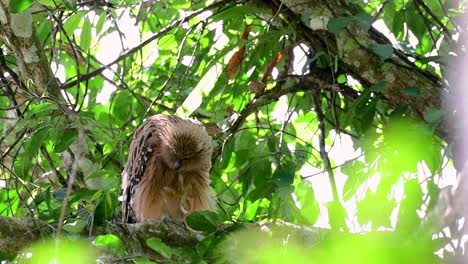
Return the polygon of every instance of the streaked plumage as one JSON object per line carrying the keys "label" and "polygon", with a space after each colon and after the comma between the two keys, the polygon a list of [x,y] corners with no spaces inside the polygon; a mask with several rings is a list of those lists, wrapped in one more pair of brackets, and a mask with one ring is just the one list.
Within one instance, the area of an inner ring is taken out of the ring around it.
{"label": "streaked plumage", "polygon": [[166,217],[182,220],[193,211],[204,210],[212,210],[214,206],[213,198],[210,191],[209,173],[211,166],[212,145],[211,140],[203,125],[193,120],[183,119],[176,116],[156,115],[148,119],[136,130],[130,147],[128,161],[122,173],[122,183],[123,193],[122,216],[124,222],[139,222],[148,219],[159,219]]}

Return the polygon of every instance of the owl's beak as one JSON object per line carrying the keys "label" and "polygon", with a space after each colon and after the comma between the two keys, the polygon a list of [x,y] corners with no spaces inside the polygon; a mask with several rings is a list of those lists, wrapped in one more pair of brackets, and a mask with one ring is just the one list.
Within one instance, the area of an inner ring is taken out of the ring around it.
{"label": "owl's beak", "polygon": [[177,159],[174,164],[174,168],[177,172],[179,170],[182,165],[182,161]]}

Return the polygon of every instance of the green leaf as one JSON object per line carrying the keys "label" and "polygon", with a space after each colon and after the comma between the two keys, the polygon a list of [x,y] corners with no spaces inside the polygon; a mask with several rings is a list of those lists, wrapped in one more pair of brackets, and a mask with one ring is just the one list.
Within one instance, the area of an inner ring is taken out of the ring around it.
{"label": "green leaf", "polygon": [[339,18],[334,18],[330,19],[327,25],[327,30],[335,34],[337,34],[341,33],[350,22],[354,20],[353,19],[352,17],[337,17]]}
{"label": "green leaf", "polygon": [[394,36],[400,37],[403,35],[403,31],[405,20],[405,11],[403,10],[401,10],[397,12],[393,18],[391,27],[393,32],[396,35]]}
{"label": "green leaf", "polygon": [[346,201],[350,199],[355,193],[358,188],[367,180],[369,176],[369,172],[365,172],[366,166],[364,162],[357,160],[353,160],[345,163],[341,168],[342,173],[348,176],[348,178],[345,183],[343,189],[343,199]]}
{"label": "green leaf", "polygon": [[197,231],[201,231],[212,232],[216,231],[218,223],[219,223],[219,219],[218,215],[214,212],[210,211],[196,211],[192,213],[186,218],[186,222],[189,227]]}
{"label": "green leaf", "polygon": [[247,172],[248,173],[252,175],[253,175],[253,184],[254,184],[256,188],[260,188],[265,189],[268,184],[272,184],[270,182],[270,178],[272,174],[271,163],[270,159],[265,159],[255,164],[255,166],[251,166]]}
{"label": "green leaf", "polygon": [[378,92],[385,88],[386,82],[384,81],[382,81],[374,84],[370,87],[370,91],[377,92]]}
{"label": "green leaf", "polygon": [[15,159],[14,168],[15,166],[15,171],[18,177],[22,178],[20,179],[25,179],[28,177],[30,168],[31,168],[32,164],[32,158],[30,155],[26,154],[24,155],[19,157]]}
{"label": "green leaf", "polygon": [[342,115],[342,119],[340,122],[343,127],[345,127],[351,125],[355,122],[356,115],[360,113],[358,112],[364,108],[368,103],[370,99],[370,92],[366,91],[362,95],[349,105],[348,110],[348,114],[346,115]]}
{"label": "green leaf", "polygon": [[294,163],[288,160],[285,160],[278,166],[272,176],[272,182],[276,184],[279,187],[285,187],[290,185],[293,183],[295,172],[295,167]]}
{"label": "green leaf", "polygon": [[36,155],[40,147],[44,142],[49,135],[49,128],[51,127],[46,124],[40,128],[37,129],[37,130],[31,137],[28,141],[28,145],[26,147],[26,152],[31,155],[34,156]]}
{"label": "green leaf", "polygon": [[366,13],[362,13],[352,17],[342,17],[334,18],[330,19],[327,25],[327,30],[335,34],[338,34],[342,32],[350,22],[356,25],[363,30],[367,32],[370,28],[373,22],[374,18],[370,15]]}
{"label": "green leaf", "polygon": [[257,200],[253,203],[252,203],[249,201],[248,200],[247,207],[247,208],[245,212],[243,220],[246,221],[253,221],[256,215],[260,202],[260,200]]}
{"label": "green leaf", "polygon": [[[433,48],[433,44],[432,39],[429,33],[426,33],[422,38],[419,43],[417,48],[416,51],[419,54],[425,54],[430,52]],[[420,61],[422,61],[421,59]]]}
{"label": "green leaf", "polygon": [[78,136],[78,132],[76,128],[72,128],[70,129],[66,129],[63,133],[59,133],[59,134],[56,145],[54,147],[54,152],[56,153],[60,153],[64,151],[74,142],[75,142]]}
{"label": "green leaf", "polygon": [[420,89],[416,87],[406,87],[401,90],[401,93],[404,95],[416,97],[420,96]]}
{"label": "green leaf", "polygon": [[430,109],[428,112],[424,113],[424,119],[429,123],[434,123],[432,124],[439,123],[442,119],[444,114],[442,110],[438,109]]}
{"label": "green leaf", "polygon": [[390,114],[390,118],[401,117],[405,116],[408,112],[408,105],[398,105]]}
{"label": "green leaf", "polygon": [[347,80],[346,75],[342,74],[338,76],[337,81],[338,83],[342,84],[347,82]]}
{"label": "green leaf", "polygon": [[36,156],[38,152],[40,147],[45,141],[49,134],[49,130],[46,124],[39,128],[35,128],[37,129],[31,137],[25,141],[24,149],[24,153],[20,159],[17,160],[21,163],[15,163],[15,170],[20,178],[24,179],[28,176],[30,168],[31,168],[33,160]]}
{"label": "green leaf", "polygon": [[[102,191],[98,191],[90,190],[87,188],[81,188],[77,190],[76,190],[71,193],[70,199],[70,203],[72,203],[82,201],[93,201],[96,199],[93,199],[96,194],[97,193],[102,193]],[[57,192],[53,195],[57,201],[63,201],[63,198],[65,194],[65,189],[59,189],[61,193]]]}
{"label": "green leaf", "polygon": [[77,9],[77,4],[76,0],[63,0],[63,2],[66,8],[72,11],[76,11]]}
{"label": "green leaf", "polygon": [[364,105],[362,105],[356,108],[357,113],[356,116],[360,118],[360,125],[359,130],[360,128],[361,133],[364,133],[371,125],[374,119],[375,114],[377,106],[378,98],[374,97],[370,99],[370,102],[368,102]]}
{"label": "green leaf", "polygon": [[132,96],[129,91],[125,90],[119,92],[114,96],[113,100],[112,113],[117,119],[121,121],[125,121],[129,119],[131,115],[132,110],[129,106],[129,101],[128,99],[132,97]]}
{"label": "green leaf", "polygon": [[37,0],[37,2],[48,7],[53,8],[57,7],[61,2],[62,1],[50,0]]}
{"label": "green leaf", "polygon": [[157,252],[164,257],[168,259],[170,259],[173,253],[172,250],[173,249],[166,244],[159,238],[150,238],[146,240],[146,243],[149,247]]}
{"label": "green leaf", "polygon": [[95,28],[96,32],[96,35],[100,35],[99,34],[102,30],[104,24],[106,20],[106,16],[107,16],[106,12],[102,12],[99,17],[98,21]]}
{"label": "green leaf", "polygon": [[9,3],[9,7],[11,12],[14,13],[19,13],[24,11],[32,5],[35,1],[33,0],[10,0]]}
{"label": "green leaf", "polygon": [[50,43],[45,41],[50,41],[49,37],[52,29],[52,24],[50,20],[43,20],[45,21],[41,21],[41,22],[37,27],[37,34],[42,44],[43,43]]}
{"label": "green leaf", "polygon": [[64,29],[67,35],[72,35],[80,23],[85,13],[82,11],[80,11],[70,16],[67,20],[64,25]]}
{"label": "green leaf", "polygon": [[54,193],[53,196],[56,201],[61,202],[64,200],[66,194],[66,190],[68,189],[64,188],[59,188],[61,189],[57,189]]}
{"label": "green leaf", "polygon": [[377,55],[382,62],[387,59],[391,57],[393,57],[392,56],[394,52],[392,45],[388,44],[378,44],[374,43],[370,45],[370,49],[374,52],[373,53]]}
{"label": "green leaf", "polygon": [[301,180],[296,186],[295,191],[294,191],[297,197],[297,199],[300,205],[299,213],[303,216],[299,221],[300,223],[309,225],[313,225],[316,221],[320,214],[320,208],[318,203],[311,183],[305,180]]}
{"label": "green leaf", "polygon": [[410,7],[406,10],[405,19],[406,25],[408,26],[409,30],[411,30],[418,39],[419,40],[421,40],[427,30],[426,25],[425,23],[421,23],[421,20],[424,19],[418,12],[415,8],[414,5],[407,5]]}
{"label": "green leaf", "polygon": [[118,188],[120,184],[120,179],[119,174],[104,170],[99,170],[94,172],[84,179],[87,185],[90,189],[95,190],[99,190],[110,191],[115,188]]}
{"label": "green leaf", "polygon": [[57,104],[49,103],[45,103],[47,102],[36,105],[32,105],[30,111],[28,111],[27,116],[28,117],[35,117],[37,118],[39,116],[50,116],[50,113],[58,109],[59,109]]}
{"label": "green leaf", "polygon": [[78,219],[74,221],[66,224],[63,227],[64,230],[68,232],[73,234],[77,234],[79,233],[86,227],[87,223],[84,221],[80,219]]}
{"label": "green leaf", "polygon": [[[0,107],[6,107],[10,106],[10,102],[7,98],[2,96],[1,98],[0,96]],[[6,114],[6,111],[1,111],[0,114],[1,118],[2,117]]]}
{"label": "green leaf", "polygon": [[[100,200],[99,201],[94,212],[94,224],[100,225],[104,223],[106,220],[110,220],[110,219],[113,215],[116,205],[117,198],[115,192],[107,192],[109,193],[104,193],[104,195],[98,195],[101,197],[95,197]],[[95,194],[99,194],[99,190],[98,192]]]}
{"label": "green leaf", "polygon": [[117,256],[123,256],[125,253],[125,251],[123,243],[120,239],[120,238],[112,234],[108,234],[106,235],[101,235],[97,236],[95,240],[91,243],[96,247],[108,251]]}
{"label": "green leaf", "polygon": [[328,208],[329,222],[330,225],[332,229],[338,229],[341,227],[345,227],[346,225],[345,220],[347,213],[340,201],[336,201],[334,200],[327,203],[326,206]]}
{"label": "green leaf", "polygon": [[80,44],[81,48],[85,51],[87,51],[89,50],[92,38],[91,30],[92,26],[90,21],[89,18],[86,18],[82,28],[80,39]]}
{"label": "green leaf", "polygon": [[417,213],[418,208],[420,208],[423,202],[422,197],[423,197],[423,193],[421,189],[421,185],[417,179],[410,179],[405,182],[404,187],[404,191],[405,195],[404,199],[400,202],[400,212],[401,216],[398,222],[397,230],[404,230],[404,232],[411,232],[411,230],[416,230],[421,223],[420,220],[421,220]]}
{"label": "green leaf", "polygon": [[367,13],[361,13],[355,16],[354,17],[354,21],[363,31],[367,32],[370,28],[374,20],[373,16]]}

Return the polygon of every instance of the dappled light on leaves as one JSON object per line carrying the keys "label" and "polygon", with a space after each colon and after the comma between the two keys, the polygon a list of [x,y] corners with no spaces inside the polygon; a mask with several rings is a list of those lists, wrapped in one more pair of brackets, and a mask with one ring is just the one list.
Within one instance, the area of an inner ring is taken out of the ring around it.
{"label": "dappled light on leaves", "polygon": [[391,176],[400,175],[405,172],[416,172],[418,162],[425,162],[431,168],[435,168],[439,167],[441,161],[439,148],[432,132],[427,125],[408,118],[394,118],[389,120],[388,124],[384,125],[382,133],[382,143],[377,149],[377,153],[380,153],[382,161],[380,164],[380,171],[383,176],[389,175]]}
{"label": "dappled light on leaves", "polygon": [[55,263],[59,264],[63,263],[76,264],[90,264],[96,262],[96,256],[93,248],[86,240],[62,238],[60,239],[50,239],[42,241],[39,241],[28,249],[17,258],[18,263],[31,264]]}
{"label": "dappled light on leaves", "polygon": [[[347,180],[351,182],[362,176],[369,177],[371,172],[377,173],[378,178],[374,178],[375,188],[366,188],[364,197],[358,203],[358,218],[361,225],[370,222],[374,231],[380,227],[393,228],[405,232],[412,232],[420,221],[417,210],[421,209],[424,195],[421,188],[418,167],[424,164],[435,174],[442,163],[440,142],[434,137],[433,133],[427,125],[406,117],[394,117],[389,120],[387,124],[383,125],[381,132],[377,133],[370,132],[364,137],[362,146],[367,164],[356,161],[349,164],[344,172],[351,177]],[[391,217],[395,209],[398,214],[397,224]]]}
{"label": "dappled light on leaves", "polygon": [[[405,245],[402,239],[397,236],[385,236],[383,232],[368,233],[367,235],[353,234],[344,235],[339,239],[333,239],[334,233],[325,231],[302,230],[298,227],[283,225],[266,225],[260,228],[246,228],[229,235],[221,245],[223,255],[228,263],[263,263],[268,264],[291,263],[327,263],[331,264],[352,263],[372,264],[377,263],[387,264],[396,263],[413,263],[418,264],[437,263],[437,259],[426,242],[415,240],[410,244]],[[322,240],[317,239],[317,234]]]}
{"label": "dappled light on leaves", "polygon": [[111,253],[117,256],[123,256],[125,249],[124,250],[124,245],[120,238],[112,234],[108,234],[106,235],[100,235],[95,238],[95,239],[92,243],[97,249],[106,251]]}

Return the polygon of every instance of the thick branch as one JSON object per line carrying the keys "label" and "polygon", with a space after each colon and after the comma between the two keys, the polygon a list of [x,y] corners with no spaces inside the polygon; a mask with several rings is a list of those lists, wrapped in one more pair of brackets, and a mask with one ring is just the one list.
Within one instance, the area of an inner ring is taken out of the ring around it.
{"label": "thick branch", "polygon": [[[364,85],[367,86],[384,81],[387,86],[380,92],[392,106],[403,106],[408,105],[413,113],[422,118],[425,114],[434,109],[441,109],[441,97],[444,91],[441,87],[442,82],[439,78],[428,72],[420,69],[410,62],[398,50],[394,48],[395,55],[383,62],[378,57],[369,47],[374,43],[391,43],[380,34],[373,34],[377,31],[372,29],[367,33],[355,26],[349,24],[344,31],[336,35],[329,32],[326,27],[329,20],[334,18],[352,15],[352,12],[342,5],[342,1],[310,1],[306,2],[294,0],[280,1],[274,1],[274,3],[290,23],[296,22],[298,25],[297,29],[311,44],[315,50],[327,52],[331,55],[339,59],[339,67],[345,71],[350,73]],[[401,91],[409,87],[417,87],[420,91],[420,96],[410,96]],[[449,128],[443,127],[440,134],[445,135]],[[300,17],[308,17],[309,22],[302,21]]]}
{"label": "thick branch", "polygon": [[[149,221],[144,223],[132,224],[112,224],[108,226],[99,226],[93,227],[92,234],[94,236],[106,234],[112,234],[117,236],[124,242],[127,253],[133,253],[138,252],[148,254],[153,254],[147,247],[145,243],[146,239],[154,237],[158,237],[167,244],[174,247],[186,247],[193,248],[198,242],[197,233],[191,231],[182,225],[166,221],[161,222],[157,221]],[[0,216],[0,252],[9,253],[17,253],[41,238],[46,238],[51,236],[56,231],[55,226],[40,220],[29,218],[20,218]],[[84,230],[82,236],[89,236],[88,230]]]}
{"label": "thick branch", "polygon": [[[353,234],[346,232],[339,232],[327,229],[297,225],[289,223],[277,222],[273,223],[246,223],[242,225],[247,232],[241,232],[234,234],[227,248],[221,248],[216,254],[223,255],[236,261],[246,252],[255,254],[272,245],[277,245],[279,249],[285,242],[289,247],[300,249],[301,255],[308,258],[321,256],[327,258],[338,251],[345,255],[355,254],[354,250],[360,250],[361,254],[355,256],[368,261],[360,261],[360,263],[374,263],[376,259],[368,256],[384,256],[393,263],[414,263],[414,255],[419,259],[427,259],[422,263],[434,263],[433,259],[434,255],[431,247],[423,242],[430,241],[431,236],[420,236],[416,238],[409,238],[394,232],[382,232],[362,234]],[[199,241],[198,237],[202,238],[201,234],[190,231],[180,225],[168,222],[153,221],[137,224],[129,224],[113,225],[105,227],[94,227],[92,236],[103,234],[113,234],[119,237],[124,242],[127,256],[139,256],[143,255],[153,260],[162,261],[167,261],[146,246],[145,241],[149,238],[157,237],[170,246],[176,248],[188,248],[195,249]],[[29,218],[13,218],[0,216],[0,253],[17,253],[34,242],[47,237],[54,232],[54,228],[46,222]],[[238,224],[220,226],[219,228],[226,230],[233,227],[240,231]],[[257,248],[252,248],[247,245],[255,245]],[[87,237],[89,233],[82,233]],[[407,252],[406,256],[401,254]]]}
{"label": "thick branch", "polygon": [[42,45],[39,40],[34,27],[30,10],[27,10],[21,13],[15,14],[10,13],[8,7],[8,1],[0,1],[0,14],[5,14],[0,17],[0,38],[14,54],[18,67],[18,71],[21,82],[25,84],[28,88],[28,92],[32,93],[38,97],[46,93],[56,98],[60,98],[61,96],[59,85],[54,76],[44,53]]}

